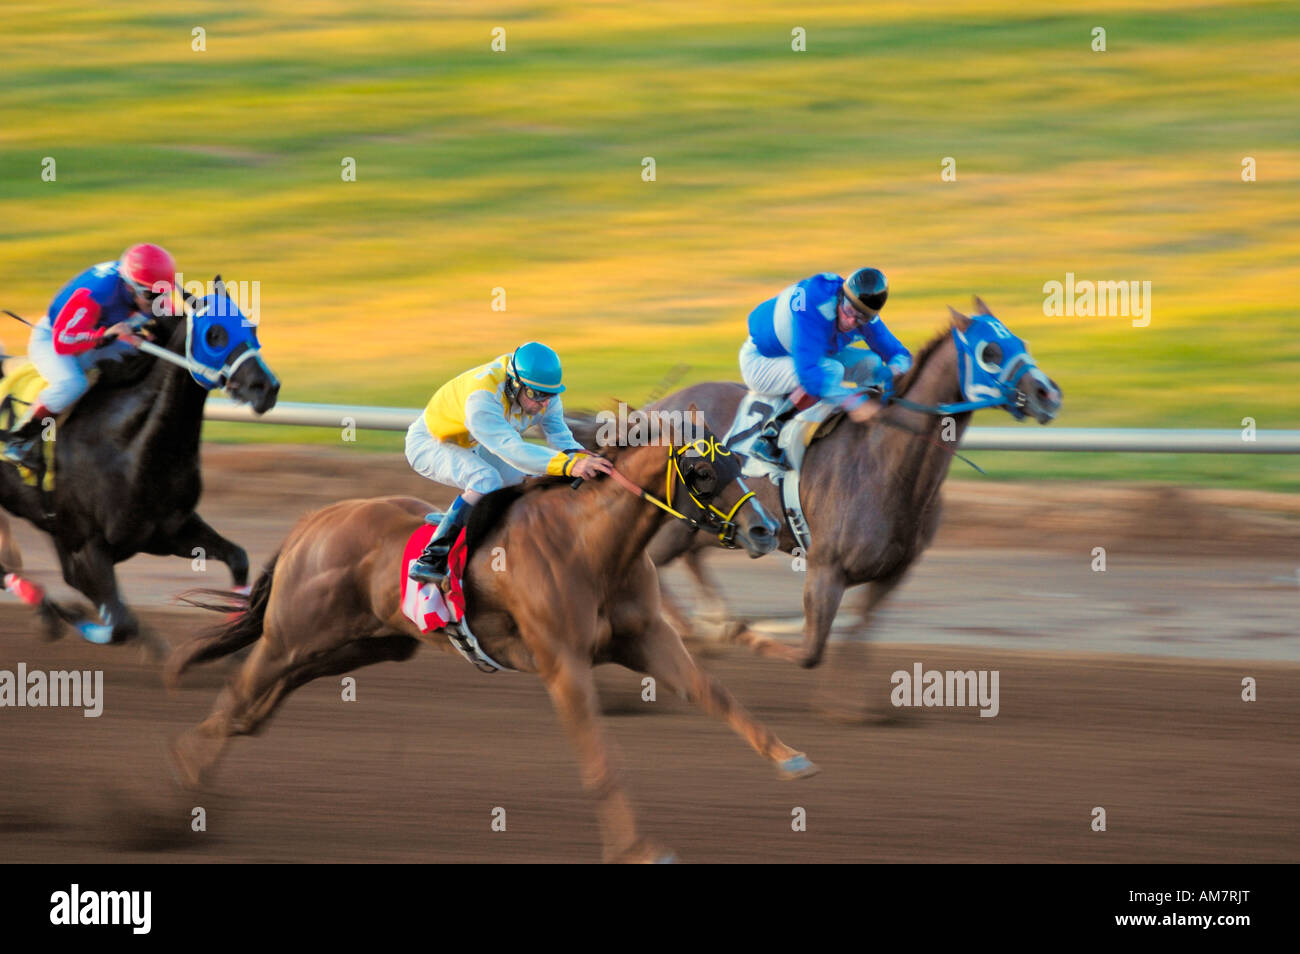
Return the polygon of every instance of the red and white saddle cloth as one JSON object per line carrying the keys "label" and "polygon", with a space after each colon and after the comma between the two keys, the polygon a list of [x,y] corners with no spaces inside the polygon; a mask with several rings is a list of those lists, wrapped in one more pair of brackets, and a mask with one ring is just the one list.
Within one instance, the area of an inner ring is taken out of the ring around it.
{"label": "red and white saddle cloth", "polygon": [[401,567],[402,608],[405,616],[417,625],[423,634],[444,628],[447,624],[461,620],[464,616],[465,604],[462,581],[466,559],[465,530],[461,530],[448,555],[448,593],[445,597],[439,587],[432,583],[419,583],[408,577],[411,564],[417,560],[435,533],[436,526],[426,523],[416,530],[409,539],[404,549]]}
{"label": "red and white saddle cloth", "polygon": [[487,672],[501,671],[509,668],[496,662],[480,647],[476,638],[469,629],[465,616],[465,598],[463,583],[467,559],[466,530],[462,529],[449,552],[448,561],[447,594],[433,583],[420,583],[409,578],[410,566],[421,554],[437,529],[433,524],[425,523],[412,534],[405,546],[401,563],[401,600],[403,613],[425,634],[438,630],[445,631],[455,648],[478,669]]}

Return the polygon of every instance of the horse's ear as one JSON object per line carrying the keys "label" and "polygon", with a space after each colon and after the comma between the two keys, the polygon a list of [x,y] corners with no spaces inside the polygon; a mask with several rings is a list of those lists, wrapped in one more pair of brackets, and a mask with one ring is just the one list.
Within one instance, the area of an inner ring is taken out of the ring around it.
{"label": "horse's ear", "polygon": [[987,305],[979,296],[975,295],[972,299],[976,314],[983,315],[991,315],[993,314],[991,310]]}
{"label": "horse's ear", "polygon": [[687,409],[685,425],[693,431],[698,426],[711,433],[707,421],[695,402],[692,400]]}
{"label": "horse's ear", "polygon": [[968,329],[971,323],[971,319],[959,312],[951,306],[948,305],[952,323],[963,333]]}

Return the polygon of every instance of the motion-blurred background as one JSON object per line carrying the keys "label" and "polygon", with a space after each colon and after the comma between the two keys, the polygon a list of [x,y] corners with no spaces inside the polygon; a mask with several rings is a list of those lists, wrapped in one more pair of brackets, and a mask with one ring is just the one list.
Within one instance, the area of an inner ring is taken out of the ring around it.
{"label": "motion-blurred background", "polygon": [[[635,402],[700,379],[737,378],[736,355],[752,305],[812,272],[878,265],[892,281],[886,322],[914,350],[979,292],[1066,391],[1060,426],[1238,427],[1249,416],[1262,428],[1300,428],[1297,253],[1300,249],[1300,8],[1294,3],[1055,2],[1033,11],[1018,2],[732,4],[705,1],[652,3],[186,2],[119,4],[8,1],[0,12],[0,305],[36,318],[70,275],[141,240],[171,248],[187,277],[261,282],[261,338],[288,400],[419,406],[445,378],[533,338],[556,346],[566,363],[569,407]],[[1295,487],[1296,463],[1288,457],[982,454],[992,476],[1137,477],[1282,489]],[[1044,284],[1070,272],[1080,280],[1152,282],[1152,323],[1139,329],[1127,318],[1044,317]],[[336,432],[229,424],[208,426],[217,440],[339,440]],[[25,351],[26,328],[0,325],[6,352]],[[398,451],[401,435],[368,434],[362,446]],[[982,412],[975,425],[1011,423],[1001,412]],[[941,181],[943,157],[956,159],[956,181]],[[56,159],[57,180],[42,181],[43,158]],[[343,158],[355,158],[356,182],[342,181]],[[1257,182],[1242,181],[1244,158],[1255,159]],[[505,288],[506,310],[493,310],[493,288]],[[1106,51],[1093,51],[1096,27],[1105,29]],[[505,51],[491,49],[496,27],[504,28]],[[655,181],[643,180],[644,158],[654,159]]]}

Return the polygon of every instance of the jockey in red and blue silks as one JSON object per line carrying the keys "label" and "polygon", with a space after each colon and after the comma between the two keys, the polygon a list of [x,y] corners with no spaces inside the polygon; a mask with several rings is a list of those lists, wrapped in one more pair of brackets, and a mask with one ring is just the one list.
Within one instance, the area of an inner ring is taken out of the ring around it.
{"label": "jockey in red and blue silks", "polygon": [[[774,410],[762,426],[753,446],[754,455],[772,464],[785,466],[776,442],[782,424],[798,410],[820,400],[843,405],[855,421],[864,422],[880,410],[879,403],[869,403],[859,390],[864,386],[898,380],[911,366],[911,355],[878,317],[888,295],[887,278],[876,268],[860,268],[845,279],[834,273],[819,273],[787,287],[781,294],[760,304],[751,312],[748,322],[750,335],[738,354],[743,379],[753,393],[773,399]],[[859,341],[866,342],[867,349],[850,346]]]}
{"label": "jockey in red and blue silks", "polygon": [[137,244],[127,249],[119,260],[101,263],[76,276],[56,295],[45,316],[32,329],[27,356],[47,383],[24,421],[13,430],[7,442],[3,456],[21,462],[32,449],[43,422],[69,409],[89,388],[86,371],[98,361],[119,358],[133,348],[117,339],[120,335],[138,333],[138,326],[154,316],[155,300],[169,314],[176,266],[173,258],[165,249],[153,244]]}

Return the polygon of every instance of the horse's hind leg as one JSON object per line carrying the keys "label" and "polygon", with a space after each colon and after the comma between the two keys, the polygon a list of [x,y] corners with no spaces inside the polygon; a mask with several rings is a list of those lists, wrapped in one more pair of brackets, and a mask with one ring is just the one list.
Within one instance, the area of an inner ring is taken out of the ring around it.
{"label": "horse's hind leg", "polygon": [[[261,638],[241,668],[221,691],[210,715],[197,726],[186,731],[174,741],[172,748],[173,757],[185,785],[195,787],[201,785],[221,755],[232,736],[253,729],[272,712],[276,704],[287,690],[287,679],[293,664],[286,654],[270,647],[275,644]],[[260,712],[261,720],[255,717]]]}
{"label": "horse's hind leg", "polygon": [[248,584],[249,563],[246,551],[235,543],[221,536],[196,513],[190,513],[177,531],[160,550],[165,555],[174,555],[192,559],[198,556],[217,560],[229,567],[234,587],[244,587]]}
{"label": "horse's hind leg", "polygon": [[751,715],[720,682],[698,667],[675,632],[665,620],[658,619],[651,622],[643,634],[627,641],[616,652],[616,661],[635,670],[645,672],[686,697],[709,714],[724,721],[761,756],[774,763],[784,778],[798,778],[816,774],[818,768],[801,753],[783,743],[774,733]]}
{"label": "horse's hind leg", "polygon": [[[686,567],[699,591],[706,599],[702,614],[719,620],[713,640],[719,643],[731,643],[748,648],[760,655],[795,661],[800,658],[799,651],[771,638],[755,632],[746,620],[734,618],[720,587],[705,565],[702,549],[692,548],[683,554]],[[677,625],[682,612],[661,583],[661,594],[664,598],[664,610],[675,627],[684,637],[695,634],[691,624]]]}
{"label": "horse's hind leg", "polygon": [[[748,648],[757,654],[793,662],[803,659],[801,650],[754,631],[746,620],[733,617],[722,591],[703,560],[704,548],[692,547],[681,554],[698,591],[705,597],[704,614],[720,620],[713,640],[719,643],[731,643]],[[679,606],[667,591],[661,580],[660,589],[664,610],[669,620],[685,639],[695,634],[695,628],[685,618]]]}
{"label": "horse's hind leg", "polygon": [[23,564],[22,555],[8,518],[0,512],[0,576],[3,580],[4,589],[14,594],[25,604],[35,608],[42,625],[42,630],[46,639],[55,639],[62,635],[62,626],[65,616],[73,616],[49,599],[42,587],[22,574]]}
{"label": "horse's hind leg", "polygon": [[207,777],[232,737],[258,733],[291,690],[319,677],[347,672],[371,663],[409,658],[418,648],[418,641],[405,636],[354,639],[327,651],[296,659],[283,651],[283,643],[277,639],[260,639],[242,668],[221,692],[211,714],[201,723],[178,738],[172,748],[185,785],[197,786]]}

